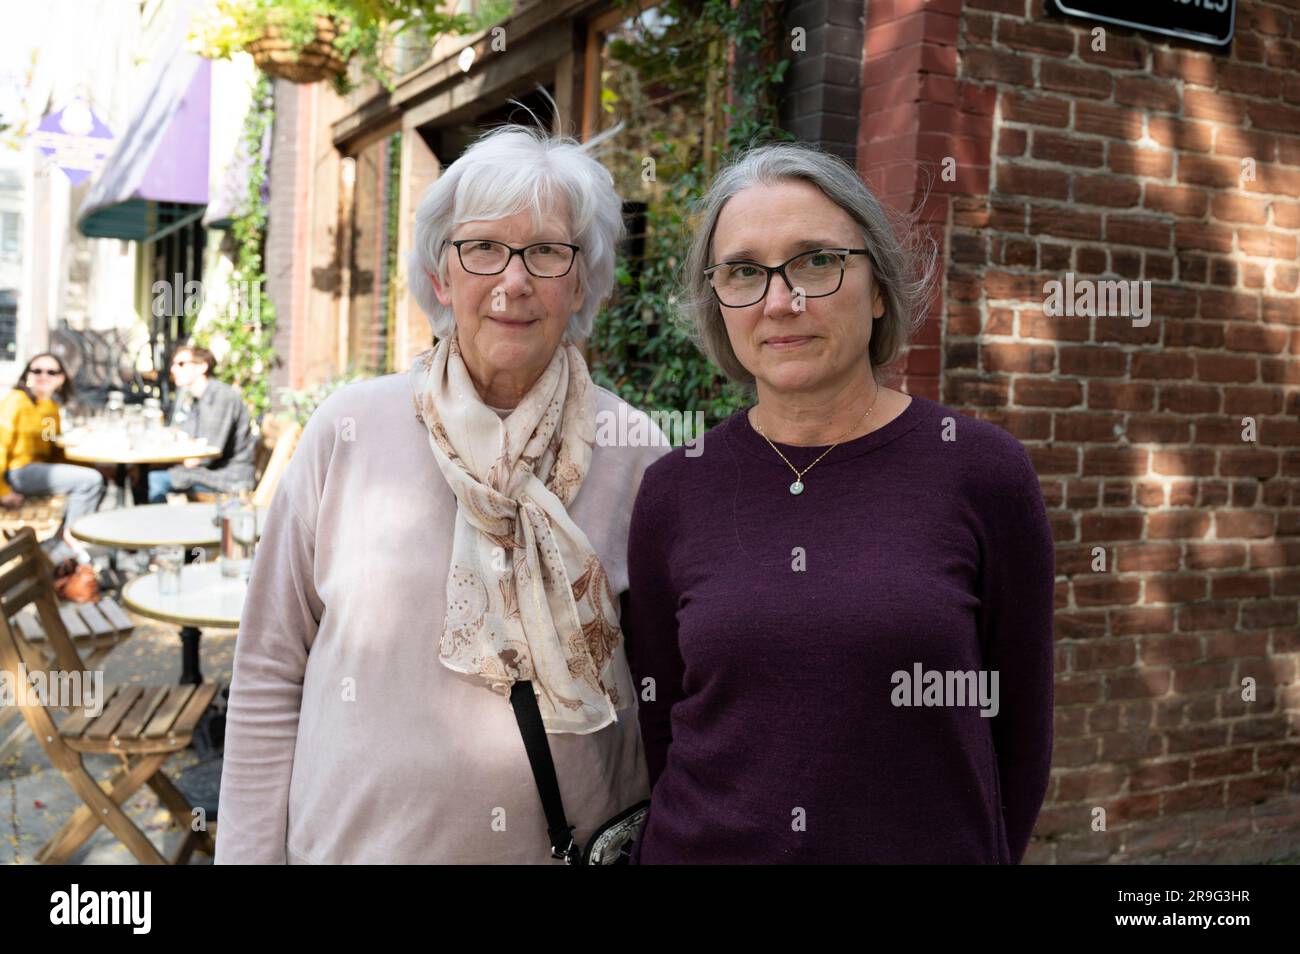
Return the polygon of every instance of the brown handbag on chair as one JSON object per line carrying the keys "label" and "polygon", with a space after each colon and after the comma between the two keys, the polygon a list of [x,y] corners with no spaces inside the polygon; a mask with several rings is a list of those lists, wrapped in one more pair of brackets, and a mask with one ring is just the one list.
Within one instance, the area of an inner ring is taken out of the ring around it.
{"label": "brown handbag on chair", "polygon": [[100,588],[96,573],[92,566],[78,563],[75,559],[69,558],[54,567],[54,588],[61,599],[82,603],[96,602],[100,595]]}

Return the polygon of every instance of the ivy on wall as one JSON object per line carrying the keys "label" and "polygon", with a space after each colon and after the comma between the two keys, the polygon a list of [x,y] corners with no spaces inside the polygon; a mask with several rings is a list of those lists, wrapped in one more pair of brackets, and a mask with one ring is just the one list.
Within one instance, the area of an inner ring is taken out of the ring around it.
{"label": "ivy on wall", "polygon": [[[647,158],[653,160],[654,182],[629,186],[629,177],[616,175],[625,198],[645,194],[644,247],[640,255],[620,259],[614,296],[597,320],[589,344],[593,380],[645,410],[702,412],[709,427],[752,401],[747,392],[731,384],[695,347],[676,320],[676,290],[681,287],[680,266],[690,239],[692,205],[704,192],[717,168],[731,153],[755,143],[793,138],[778,128],[776,95],[789,61],[777,56],[773,35],[779,3],[730,4],[730,0],[669,0],[656,6],[656,19],[645,28],[636,23],[635,8],[629,3],[630,28],[624,38],[607,43],[608,70],[601,98],[606,109],[640,135],[650,126]],[[700,117],[692,124],[681,124],[679,116],[662,108],[662,128],[653,129],[653,117],[620,115],[620,106],[643,100],[662,104],[673,99],[673,91],[693,99]],[[710,112],[725,97],[716,131]],[[628,95],[629,85],[646,96]]]}
{"label": "ivy on wall", "polygon": [[266,279],[264,257],[267,222],[266,186],[268,173],[268,154],[263,148],[264,137],[270,134],[274,112],[272,81],[266,74],[259,73],[241,136],[242,147],[251,159],[246,194],[231,227],[236,249],[231,284],[230,306],[215,315],[195,336],[198,344],[208,348],[215,339],[223,340],[225,354],[218,368],[219,379],[239,389],[253,419],[258,421],[270,406],[269,377],[278,360],[273,345],[276,317],[274,305],[265,293]]}

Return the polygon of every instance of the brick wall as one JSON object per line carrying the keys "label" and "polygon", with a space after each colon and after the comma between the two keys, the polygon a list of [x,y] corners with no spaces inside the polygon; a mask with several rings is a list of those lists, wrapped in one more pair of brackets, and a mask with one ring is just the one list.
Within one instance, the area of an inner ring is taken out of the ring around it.
{"label": "brick wall", "polygon": [[[1027,862],[1250,861],[1300,854],[1300,397],[1300,0],[1239,0],[1235,41],[1227,53],[1114,27],[1105,30],[1105,52],[1092,49],[1094,23],[1047,16],[1035,0],[867,0],[859,169],[880,195],[901,208],[916,204],[929,186],[924,216],[943,249],[943,285],[923,334],[903,366],[905,387],[999,424],[1025,443],[1038,471],[1057,540],[1057,705],[1053,778]],[[1055,317],[1045,314],[1045,282],[1066,280],[1151,282],[1151,323],[1122,316]],[[1257,699],[1243,702],[1241,684],[1247,677],[1257,682]],[[940,177],[943,158],[954,158],[955,182]],[[1097,807],[1106,808],[1106,831],[1091,828]],[[1243,418],[1253,419],[1257,440],[1243,440]]]}
{"label": "brick wall", "polygon": [[[861,0],[795,0],[786,5],[782,18],[781,53],[790,59],[780,96],[779,113],[781,126],[802,142],[816,144],[850,162],[855,161],[858,137],[863,40],[863,5]],[[796,39],[803,49],[794,50]]]}
{"label": "brick wall", "polygon": [[302,225],[308,213],[304,200],[305,181],[301,169],[303,158],[300,147],[303,129],[300,115],[310,93],[307,88],[282,79],[274,81],[275,114],[268,171],[269,189],[267,232],[264,252],[267,286],[263,291],[275,306],[277,322],[273,342],[280,363],[269,373],[273,410],[280,408],[279,388],[290,386],[295,362],[295,343],[302,333],[297,321],[297,270],[301,265]]}

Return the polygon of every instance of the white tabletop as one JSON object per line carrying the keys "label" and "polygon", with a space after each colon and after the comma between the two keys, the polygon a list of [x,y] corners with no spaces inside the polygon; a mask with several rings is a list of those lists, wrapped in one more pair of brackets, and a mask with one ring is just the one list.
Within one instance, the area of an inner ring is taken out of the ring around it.
{"label": "white tabletop", "polygon": [[[73,536],[87,543],[119,549],[140,549],[169,545],[192,546],[217,546],[220,542],[220,527],[214,523],[218,505],[214,503],[193,503],[174,505],[164,503],[123,508],[98,512],[81,517],[70,528]],[[258,508],[256,529],[258,536],[265,523],[267,508]]]}
{"label": "white tabletop", "polygon": [[122,601],[125,607],[140,615],[184,626],[226,628],[238,628],[247,586],[242,576],[231,578],[221,575],[220,560],[182,566],[180,592],[174,595],[161,595],[158,591],[159,573],[153,572],[138,577],[127,584],[122,591]]}
{"label": "white tabletop", "polygon": [[108,441],[92,438],[76,442],[55,441],[62,447],[66,459],[76,462],[110,464],[179,463],[191,458],[209,459],[220,456],[221,451],[204,441],[188,441],[169,444],[143,445],[138,448],[132,448],[125,439]]}

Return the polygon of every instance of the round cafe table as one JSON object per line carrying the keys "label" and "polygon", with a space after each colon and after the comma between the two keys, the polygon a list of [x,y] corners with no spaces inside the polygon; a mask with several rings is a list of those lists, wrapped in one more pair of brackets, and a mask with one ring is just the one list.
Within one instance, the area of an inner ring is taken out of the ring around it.
{"label": "round cafe table", "polygon": [[109,465],[115,466],[115,481],[118,493],[118,508],[124,508],[126,504],[126,479],[128,466],[146,464],[177,464],[191,458],[210,459],[220,456],[221,450],[203,441],[190,441],[160,444],[133,449],[125,439],[103,440],[92,435],[70,442],[67,435],[60,435],[55,443],[62,448],[64,457],[70,462]]}
{"label": "round cafe table", "polygon": [[160,573],[153,572],[142,575],[128,583],[122,592],[123,606],[139,615],[182,626],[183,640],[187,630],[193,633],[193,638],[184,642],[180,683],[202,683],[199,661],[199,627],[238,628],[247,587],[244,576],[227,577],[222,574],[220,561],[182,565],[179,593],[162,595],[159,591]]}
{"label": "round cafe table", "polygon": [[[220,527],[215,523],[217,508],[216,503],[191,503],[182,505],[161,504],[147,505],[87,514],[69,528],[73,536],[85,542],[114,549],[137,550],[165,546],[204,547],[220,545]],[[181,622],[182,662],[181,682],[200,682],[198,662],[201,631],[197,624]],[[259,535],[267,516],[267,508],[258,508],[253,535]],[[152,615],[140,609],[141,615]],[[252,541],[240,539],[246,544]]]}
{"label": "round cafe table", "polygon": [[[220,527],[216,524],[217,503],[191,503],[176,505],[163,503],[96,512],[79,518],[70,528],[71,534],[84,542],[115,549],[138,550],[171,545],[190,547],[218,546],[220,542]],[[256,526],[259,532],[267,516],[267,508],[258,508]]]}

